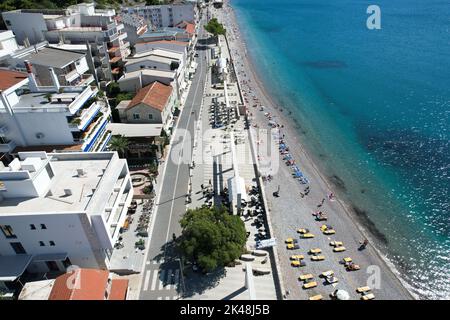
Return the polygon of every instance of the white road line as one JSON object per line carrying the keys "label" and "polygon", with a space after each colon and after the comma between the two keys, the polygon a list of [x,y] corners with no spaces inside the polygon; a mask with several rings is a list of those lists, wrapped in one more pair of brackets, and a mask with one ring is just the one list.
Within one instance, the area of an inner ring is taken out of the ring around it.
{"label": "white road line", "polygon": [[[186,137],[188,130],[190,119],[192,114],[191,111],[192,111],[197,94],[200,83],[202,82],[200,76],[200,78],[195,89],[193,99],[188,117],[188,119],[186,123],[186,130],[183,137],[183,142],[186,141]],[[171,220],[172,218],[175,199],[174,199],[172,201],[171,207],[167,232],[165,241],[167,244],[169,237]],[[175,198],[176,189],[181,165],[178,165],[177,169],[176,178],[174,185],[174,188],[172,193],[173,197]],[[202,74],[203,70],[203,62],[201,58],[200,60],[200,75]],[[166,248],[164,251],[164,258],[166,254]]]}
{"label": "white road line", "polygon": [[167,295],[166,300],[170,300],[170,296],[168,296]]}
{"label": "white road line", "polygon": [[149,281],[150,277],[150,273],[151,271],[149,270],[147,271],[146,272],[144,284],[144,286],[143,290],[146,291],[148,290]]}
{"label": "white road line", "polygon": [[165,275],[166,271],[164,270],[163,269],[158,277],[157,276],[159,284],[158,285],[158,290],[164,289],[163,288],[163,280],[165,279]]}
{"label": "white road line", "polygon": [[146,265],[149,265],[150,263],[150,261],[146,261]]}
{"label": "white road line", "polygon": [[158,270],[154,270],[153,273],[151,288],[150,290],[153,291],[156,289],[156,282],[158,278]]}
{"label": "white road line", "polygon": [[162,300],[163,297],[157,297],[157,300]]}

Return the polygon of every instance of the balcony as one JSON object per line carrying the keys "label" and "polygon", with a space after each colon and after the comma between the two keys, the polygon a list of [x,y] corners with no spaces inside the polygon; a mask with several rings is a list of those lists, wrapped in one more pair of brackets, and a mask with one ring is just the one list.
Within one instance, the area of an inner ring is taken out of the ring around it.
{"label": "balcony", "polygon": [[10,152],[16,148],[16,143],[14,141],[10,141],[8,142],[0,143],[0,152],[5,153]]}
{"label": "balcony", "polygon": [[82,93],[77,96],[73,102],[69,105],[69,109],[72,114],[75,114],[84,104],[88,99],[94,96],[98,93],[98,88],[95,87],[94,89],[90,86],[88,86]]}
{"label": "balcony", "polygon": [[85,130],[95,117],[100,111],[101,107],[100,103],[94,102],[88,108],[84,109],[83,110],[80,117],[78,118],[80,123],[78,124],[78,128],[81,130]]}
{"label": "balcony", "polygon": [[110,113],[105,110],[107,112],[103,114],[103,116],[98,119],[93,123],[90,124],[88,130],[83,135],[83,151],[92,151],[94,146],[96,143],[97,139],[101,138],[105,132],[106,126],[109,121],[109,117]]}

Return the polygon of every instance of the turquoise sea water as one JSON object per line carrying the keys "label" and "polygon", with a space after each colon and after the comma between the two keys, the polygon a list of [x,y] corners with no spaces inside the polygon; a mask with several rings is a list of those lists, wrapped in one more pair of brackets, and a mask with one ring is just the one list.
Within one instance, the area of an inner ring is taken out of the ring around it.
{"label": "turquoise sea water", "polygon": [[[302,139],[321,167],[372,233],[389,260],[395,264],[403,279],[411,286],[414,292],[424,298],[450,298],[450,17],[450,2],[434,0],[381,0],[375,1],[347,0],[232,0],[251,58],[257,62],[256,68],[269,91],[283,108],[291,111]],[[367,6],[377,4],[381,9],[381,30],[368,30],[366,26]]]}

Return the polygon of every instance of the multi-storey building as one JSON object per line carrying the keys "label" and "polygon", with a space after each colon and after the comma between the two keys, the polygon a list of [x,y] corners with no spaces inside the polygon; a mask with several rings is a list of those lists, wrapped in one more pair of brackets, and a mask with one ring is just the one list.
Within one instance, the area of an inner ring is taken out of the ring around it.
{"label": "multi-storey building", "polygon": [[133,197],[133,190],[126,160],[118,158],[117,152],[77,153],[20,152],[18,157],[6,165],[0,164],[0,280],[14,280],[26,270],[31,273],[54,271],[65,271],[71,264],[84,268],[108,269],[115,242],[118,238],[120,229],[126,219],[128,207]]}
{"label": "multi-storey building", "polygon": [[144,18],[136,14],[132,14],[122,13],[117,18],[118,21],[124,24],[125,28],[125,32],[127,33],[127,39],[131,45],[135,44],[138,38],[148,30],[148,26]]}
{"label": "multi-storey building", "polygon": [[[127,34],[123,23],[118,22],[114,10],[96,10],[93,3],[82,3],[68,8],[64,10],[48,10],[26,9],[16,10],[2,13],[3,19],[7,27],[15,33],[18,43],[29,44],[35,44],[45,40],[51,43],[82,44],[88,43],[91,47],[89,52],[96,57],[95,61],[97,69],[100,76],[108,70],[106,63],[111,64],[111,73],[119,77],[121,73],[120,63],[121,59],[125,58],[131,53],[130,48],[130,43],[126,40]],[[101,81],[108,81],[107,76],[105,78],[99,77]],[[104,56],[109,56],[105,64]]]}
{"label": "multi-storey building", "polygon": [[188,21],[195,22],[197,19],[197,7],[195,3],[177,3],[179,4],[156,5],[149,6],[145,6],[123,7],[122,12],[126,13],[137,14],[145,19],[152,27],[157,28],[168,27],[172,27],[183,21]]}
{"label": "multi-storey building", "polygon": [[33,71],[33,67],[30,63],[26,62],[28,74],[9,70],[0,70],[0,152],[12,154],[24,150],[45,150],[98,151],[104,149],[109,138],[105,129],[107,124],[110,120],[110,109],[106,102],[97,98],[98,89],[86,83],[80,83],[75,86],[62,86],[53,68],[49,68],[50,76],[53,82],[51,86],[40,86],[37,82]]}

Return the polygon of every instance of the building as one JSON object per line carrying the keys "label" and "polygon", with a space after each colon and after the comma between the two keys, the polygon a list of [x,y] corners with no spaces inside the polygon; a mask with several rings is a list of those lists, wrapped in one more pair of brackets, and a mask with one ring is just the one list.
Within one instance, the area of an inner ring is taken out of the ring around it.
{"label": "building", "polygon": [[122,105],[117,107],[119,114],[122,123],[143,124],[143,123],[154,124],[162,124],[165,131],[167,131],[173,124],[173,114],[178,104],[177,96],[172,87],[171,86],[156,81],[139,90],[135,96],[126,106]]}
{"label": "building", "polygon": [[88,74],[89,68],[85,53],[44,46],[24,54],[14,54],[10,59],[10,65],[19,70],[26,70],[25,61],[31,62],[32,67],[32,71],[39,86],[54,86],[51,69],[56,74],[60,86],[66,86],[89,85],[95,80],[92,74]]}
{"label": "building", "polygon": [[87,84],[83,84],[75,86],[61,86],[55,72],[51,68],[50,73],[54,85],[48,86],[39,86],[32,71],[33,66],[27,62],[27,74],[9,70],[0,70],[0,152],[12,154],[19,151],[40,150],[51,151],[55,150],[68,151],[99,151],[104,149],[110,137],[105,130],[107,124],[110,120],[111,113],[106,101],[96,98],[98,89]]}
{"label": "building", "polygon": [[131,46],[134,46],[138,38],[148,30],[148,27],[146,23],[144,18],[141,17],[136,14],[121,13],[117,18],[117,21],[123,23],[125,27],[125,31],[127,34],[127,40],[130,42]]}
{"label": "building", "polygon": [[154,50],[142,53],[128,58],[125,62],[125,68],[126,72],[133,72],[145,69],[171,72],[175,72],[175,80],[178,86],[180,97],[186,92],[189,78],[189,75],[186,70],[185,56],[181,53],[173,51],[160,49],[154,49]]}
{"label": "building", "polygon": [[19,49],[19,47],[12,31],[4,31],[0,30],[0,62],[6,57],[10,55],[12,53]]}
{"label": "building", "polygon": [[25,270],[31,273],[66,271],[69,266],[74,265],[81,268],[108,269],[114,245],[119,236],[120,230],[126,219],[128,207],[133,197],[133,190],[126,160],[119,158],[117,152],[77,153],[20,152],[14,160],[0,170],[0,280],[13,281],[22,275]]}
{"label": "building", "polygon": [[[27,46],[31,44],[35,44],[46,40],[51,43],[80,44],[84,44],[88,43],[91,47],[90,52],[95,56],[96,68],[100,69],[98,73],[101,75],[107,70],[106,62],[111,64],[111,73],[119,77],[121,73],[120,63],[121,59],[125,58],[131,53],[130,48],[130,43],[126,40],[127,36],[124,24],[119,22],[117,18],[114,10],[96,10],[94,3],[82,3],[70,7],[64,10],[52,10],[24,9],[11,11],[2,13],[3,19],[8,29],[13,31],[18,42]],[[105,63],[104,58],[108,56]],[[107,81],[107,79],[100,81]]]}
{"label": "building", "polygon": [[223,6],[223,0],[214,0],[213,2],[213,6],[216,8],[222,8]]}
{"label": "building", "polygon": [[149,51],[156,49],[160,49],[178,52],[183,54],[185,61],[187,60],[189,44],[185,42],[173,40],[162,40],[160,41],[156,41],[140,42],[136,43],[135,48],[136,54],[143,54]]}
{"label": "building", "polygon": [[122,12],[132,14],[136,14],[144,18],[148,24],[155,28],[172,27],[183,21],[190,21],[195,22],[197,19],[197,8],[196,4],[192,3],[181,3],[177,4],[156,5],[148,6],[142,6],[126,7],[122,9]]}
{"label": "building", "polygon": [[185,29],[174,27],[165,27],[161,28],[149,30],[138,37],[137,42],[148,42],[166,40],[172,40],[184,42],[190,42],[194,34],[188,33]]}
{"label": "building", "polygon": [[54,279],[30,282],[26,283],[20,293],[18,300],[126,300],[128,291],[128,279],[114,279],[108,271],[93,269],[74,269]]}
{"label": "building", "polygon": [[139,70],[125,73],[118,81],[119,86],[121,91],[128,92],[136,92],[148,85],[156,81],[157,81],[166,85],[172,85],[179,99],[180,99],[180,94],[179,85],[176,80],[176,71],[164,71],[152,69],[141,69]]}

